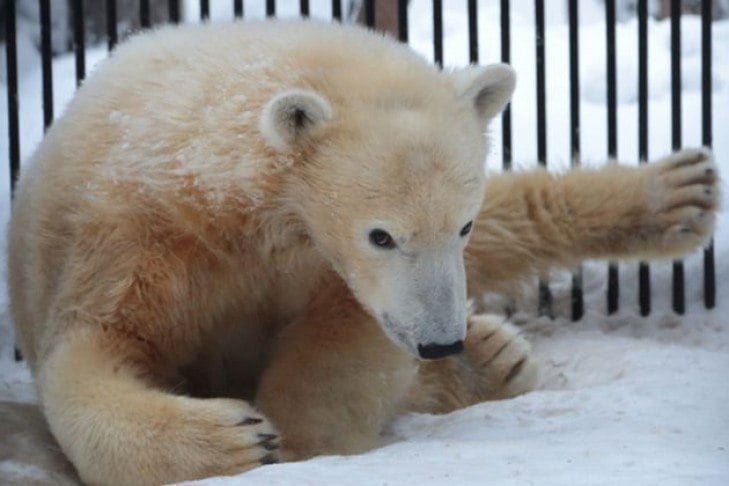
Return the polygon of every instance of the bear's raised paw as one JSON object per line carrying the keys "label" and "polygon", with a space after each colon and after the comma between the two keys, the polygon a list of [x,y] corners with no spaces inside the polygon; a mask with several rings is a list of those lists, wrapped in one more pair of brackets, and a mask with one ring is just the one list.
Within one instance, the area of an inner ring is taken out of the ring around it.
{"label": "bear's raised paw", "polygon": [[660,250],[669,255],[683,253],[706,243],[713,232],[716,211],[720,200],[717,169],[713,162],[712,153],[707,149],[700,148],[679,151],[664,158],[648,167],[649,204],[651,210],[649,235],[654,232]]}

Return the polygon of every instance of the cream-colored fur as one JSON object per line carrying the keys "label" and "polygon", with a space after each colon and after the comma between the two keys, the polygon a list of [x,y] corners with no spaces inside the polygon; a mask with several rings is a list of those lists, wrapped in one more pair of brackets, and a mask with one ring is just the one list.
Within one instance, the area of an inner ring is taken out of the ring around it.
{"label": "cream-colored fur", "polygon": [[[165,28],[123,44],[86,83],[23,171],[16,196],[9,241],[11,307],[21,347],[36,377],[42,409],[54,436],[85,482],[96,484],[151,484],[240,472],[281,458],[294,459],[321,453],[353,453],[378,445],[383,426],[402,410],[444,412],[483,400],[511,396],[532,389],[538,375],[526,342],[509,326],[492,317],[472,317],[466,336],[465,274],[471,294],[504,289],[554,265],[571,265],[584,258],[672,257],[699,247],[710,237],[717,200],[715,171],[705,150],[684,151],[645,167],[576,171],[559,177],[544,173],[508,174],[484,180],[482,165],[488,146],[483,135],[487,122],[503,108],[515,86],[511,68],[499,65],[443,74],[395,42],[355,28],[295,22]],[[415,358],[423,345],[456,345],[465,337],[464,353],[425,363]],[[372,230],[387,230],[393,245],[375,246]]]}

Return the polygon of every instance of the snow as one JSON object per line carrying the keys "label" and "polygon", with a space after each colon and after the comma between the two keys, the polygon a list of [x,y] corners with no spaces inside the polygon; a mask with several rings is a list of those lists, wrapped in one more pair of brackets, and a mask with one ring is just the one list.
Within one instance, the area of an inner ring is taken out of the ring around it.
{"label": "snow", "polygon": [[[584,266],[586,316],[578,322],[569,321],[569,274],[555,274],[551,281],[557,319],[536,318],[534,293],[524,297],[514,318],[529,338],[543,367],[539,390],[514,399],[481,404],[443,416],[413,415],[403,417],[392,425],[390,446],[352,457],[321,457],[298,463],[267,466],[233,478],[208,479],[200,484],[403,484],[566,484],[729,484],[729,388],[726,377],[729,365],[729,211],[719,215],[715,240],[718,283],[716,310],[703,309],[701,253],[686,258],[687,314],[679,317],[670,311],[670,263],[651,264],[652,313],[647,319],[638,316],[636,264],[620,264],[620,313],[605,316],[606,264],[590,262]],[[580,1],[581,163],[600,166],[606,159],[605,50],[602,1]],[[526,168],[536,165],[535,54],[532,1],[516,0],[512,2],[512,62],[520,76],[512,108],[515,166]],[[546,16],[548,163],[556,171],[569,167],[568,34],[563,2],[547,2]],[[670,151],[670,32],[668,22],[649,21],[649,154],[652,159]],[[618,56],[618,157],[625,164],[637,163],[637,23],[628,18],[617,26]],[[19,23],[21,155],[25,160],[42,136],[40,61],[32,45],[33,27]],[[682,133],[685,146],[700,145],[700,23],[696,17],[682,17]],[[713,118],[715,158],[723,174],[729,174],[729,137],[723,136],[729,114],[729,21],[713,23]],[[30,373],[24,365],[13,360],[4,278],[0,278],[0,402],[35,403]],[[461,67],[469,60],[465,2],[444,2],[444,64]],[[479,39],[481,63],[497,62],[500,50],[498,2],[480,0]],[[412,46],[432,60],[431,1],[411,0],[409,33]],[[54,60],[55,113],[59,113],[75,89],[73,57],[65,55]],[[9,212],[7,172],[7,121],[3,115],[0,128],[0,224],[5,226]],[[0,480],[41,480],[46,474],[31,464],[9,461],[0,454]],[[232,17],[232,2],[211,2],[213,21]],[[312,16],[326,18],[331,15],[329,0],[311,1]],[[298,13],[298,1],[277,1],[280,15],[292,16]],[[104,47],[87,50],[87,66],[92,66],[106,55]],[[246,2],[246,16],[263,17],[263,2]],[[498,171],[502,158],[497,142],[487,168]],[[198,19],[197,1],[187,1],[187,19]],[[500,142],[500,123],[494,123],[491,135]],[[5,96],[0,99],[1,113],[6,113]],[[5,233],[0,231],[0,245],[5,246]]]}

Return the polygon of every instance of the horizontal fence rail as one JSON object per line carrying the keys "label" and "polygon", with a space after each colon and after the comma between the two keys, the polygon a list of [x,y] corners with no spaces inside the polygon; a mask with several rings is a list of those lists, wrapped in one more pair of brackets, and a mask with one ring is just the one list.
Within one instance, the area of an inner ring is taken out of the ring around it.
{"label": "horizontal fence rail", "polygon": [[[5,1],[3,7],[6,64],[8,140],[8,160],[12,195],[20,168],[21,146],[17,46],[17,9],[14,1]],[[91,6],[104,8],[102,18],[106,28],[105,41],[110,51],[130,33],[118,31],[121,16],[126,19],[131,13],[118,11],[117,0],[98,1],[69,0],[70,13],[69,26],[72,37],[71,50],[74,54],[76,83],[80,85],[87,74],[86,50],[89,39],[86,13]],[[409,42],[408,0],[387,1],[365,0],[358,2],[334,0],[330,3],[332,21],[357,21],[372,28],[391,28],[390,33],[401,41]],[[546,71],[545,0],[534,0],[536,120],[535,125],[538,165],[547,167],[547,133],[548,91]],[[570,115],[569,128],[571,167],[581,166],[580,112],[579,15],[577,0],[567,0],[568,50],[562,54],[569,57]],[[642,164],[648,163],[648,113],[649,89],[648,0],[638,0],[636,4],[638,69],[637,90],[638,161]],[[616,0],[604,0],[606,74],[606,131],[608,164],[616,163],[618,150],[617,122]],[[468,28],[467,42],[468,58],[471,63],[479,63],[479,17],[488,15],[500,20],[500,60],[507,63],[511,61],[511,3],[507,0],[489,3],[495,8],[479,8],[478,0],[462,0]],[[701,0],[701,139],[704,146],[712,147],[712,0]],[[40,92],[44,129],[48,130],[54,118],[52,8],[51,0],[38,0],[42,84]],[[681,149],[681,1],[670,0],[671,81],[671,149]],[[170,0],[159,5],[159,0],[142,0],[134,2],[133,23],[138,28],[148,28],[159,22],[177,23],[183,21],[184,13],[180,0]],[[444,61],[444,1],[432,0],[432,50],[434,63],[442,68]],[[716,300],[716,282],[713,243],[703,252],[703,300],[705,308],[714,308]],[[512,107],[508,106],[501,117],[502,170],[511,170],[513,163]],[[636,297],[641,316],[651,313],[651,270],[648,262],[641,262],[638,269],[638,293]],[[620,310],[619,265],[612,261],[607,268],[607,287],[605,312],[611,314]],[[686,293],[683,261],[673,263],[672,308],[679,315],[686,311]],[[571,317],[578,321],[585,313],[581,269],[577,269],[572,276]],[[243,1],[229,0],[234,18],[245,18],[246,10],[253,3],[265,8],[266,17],[277,16],[276,0]],[[539,283],[538,311],[544,315],[552,315],[553,298],[548,281],[544,280]],[[200,0],[200,21],[210,21],[212,1]],[[306,18],[312,13],[309,0],[299,0],[299,14]],[[359,5],[360,11],[352,11],[353,5]]]}

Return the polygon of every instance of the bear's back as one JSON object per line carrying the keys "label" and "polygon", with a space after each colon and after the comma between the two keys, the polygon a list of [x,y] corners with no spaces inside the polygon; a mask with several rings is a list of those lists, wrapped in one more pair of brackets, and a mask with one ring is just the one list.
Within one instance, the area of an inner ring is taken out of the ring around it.
{"label": "bear's back", "polygon": [[147,181],[150,187],[159,187],[173,175],[202,178],[215,188],[228,181],[252,179],[272,156],[260,136],[258,124],[263,106],[280,91],[293,88],[305,88],[319,92],[331,101],[338,123],[346,119],[348,112],[389,104],[426,105],[442,112],[453,100],[442,96],[447,79],[410,49],[380,35],[350,26],[296,21],[275,21],[166,27],[137,37],[122,45],[85,82],[63,116],[54,125],[37,159],[65,173],[62,180],[78,179],[88,186],[97,181]]}

